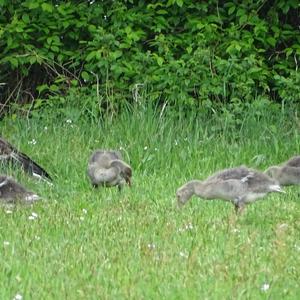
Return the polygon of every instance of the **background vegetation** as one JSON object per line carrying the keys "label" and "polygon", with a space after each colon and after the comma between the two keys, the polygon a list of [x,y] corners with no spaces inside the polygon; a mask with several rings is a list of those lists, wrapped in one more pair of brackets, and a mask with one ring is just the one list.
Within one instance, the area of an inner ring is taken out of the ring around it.
{"label": "background vegetation", "polygon": [[[193,107],[208,107],[230,102],[250,102],[258,97],[277,101],[300,102],[300,77],[298,70],[300,48],[299,19],[299,3],[295,0],[285,0],[205,1],[179,0],[157,1],[134,0],[122,1],[90,1],[0,0],[0,82],[6,84],[1,86],[1,112],[11,103],[30,103],[25,109],[37,108],[44,104],[55,106],[64,102],[64,96],[74,88],[82,87],[81,92],[93,95],[93,102],[103,108],[118,107],[126,102],[141,102],[144,94],[148,95],[147,101],[163,104]],[[43,101],[52,96],[51,101]]]}
{"label": "background vegetation", "polygon": [[[244,215],[236,218],[232,204],[221,201],[203,201],[193,198],[180,212],[174,204],[176,188],[191,179],[201,179],[220,169],[244,164],[262,170],[273,164],[277,164],[300,152],[299,129],[300,79],[298,71],[299,53],[299,4],[297,0],[257,1],[203,1],[181,0],[155,1],[88,1],[0,0],[0,134],[47,169],[54,179],[54,185],[50,186],[27,176],[17,169],[1,169],[1,173],[10,174],[23,184],[42,196],[44,200],[33,206],[0,207],[0,299],[281,299],[300,299],[299,187],[288,187],[283,195],[272,195],[248,207]],[[86,176],[87,160],[95,148],[119,149],[133,168],[133,188],[125,188],[120,194],[115,188],[93,190]]]}

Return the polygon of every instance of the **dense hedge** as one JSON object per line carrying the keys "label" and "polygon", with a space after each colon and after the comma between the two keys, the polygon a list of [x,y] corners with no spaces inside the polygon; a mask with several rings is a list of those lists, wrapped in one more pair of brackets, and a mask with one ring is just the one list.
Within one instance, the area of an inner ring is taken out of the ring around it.
{"label": "dense hedge", "polygon": [[300,52],[299,15],[298,0],[260,1],[251,0],[239,1],[220,1],[214,0],[204,1],[182,0],[154,1],[139,0],[91,1],[0,0],[0,80],[1,104],[7,104],[12,101],[21,103],[55,94],[64,94],[71,87],[87,87],[91,90],[98,86],[98,99],[117,103],[122,100],[139,101],[146,92],[148,99],[182,105],[188,105],[239,100],[250,101],[258,96],[271,98],[276,101],[300,101],[300,77],[298,70]]}

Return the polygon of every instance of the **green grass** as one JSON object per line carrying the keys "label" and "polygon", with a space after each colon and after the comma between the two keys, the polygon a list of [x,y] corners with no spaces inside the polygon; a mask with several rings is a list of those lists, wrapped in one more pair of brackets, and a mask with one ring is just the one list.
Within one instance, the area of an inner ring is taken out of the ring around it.
{"label": "green grass", "polygon": [[[72,124],[55,117],[17,121],[5,120],[0,123],[0,134],[45,167],[54,177],[54,187],[28,177],[21,172],[9,170],[17,179],[47,199],[31,207],[2,208],[0,220],[0,299],[12,299],[17,293],[27,299],[300,299],[300,216],[299,187],[289,187],[284,195],[273,194],[247,207],[245,214],[236,218],[232,204],[221,201],[204,201],[194,198],[179,212],[174,205],[176,189],[188,180],[204,178],[219,169],[244,164],[263,170],[271,164],[276,164],[299,152],[300,147],[299,123],[292,112],[275,113],[266,111],[262,114],[249,110],[237,120],[227,117],[192,115],[184,118],[182,113],[165,113],[162,117],[154,111],[142,108],[129,113],[125,111],[115,118],[97,123],[89,123],[85,118],[73,120]],[[120,193],[115,188],[92,190],[86,176],[87,161],[92,151],[97,148],[120,149],[126,161],[133,165],[133,189],[126,188]],[[35,220],[28,220],[33,211],[38,216]],[[264,284],[269,284],[269,289],[265,291],[260,290]],[[28,144],[32,139],[36,140],[36,145]]]}

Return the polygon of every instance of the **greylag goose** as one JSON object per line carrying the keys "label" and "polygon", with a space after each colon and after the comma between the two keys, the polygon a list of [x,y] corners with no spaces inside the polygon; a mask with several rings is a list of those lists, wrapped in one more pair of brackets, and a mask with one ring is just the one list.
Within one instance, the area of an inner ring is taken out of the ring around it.
{"label": "greylag goose", "polygon": [[272,166],[268,168],[265,172],[267,175],[275,179],[279,182],[279,184],[283,186],[294,185],[300,185],[300,156],[295,156],[290,159],[282,164],[278,166]]}
{"label": "greylag goose", "polygon": [[183,205],[194,195],[207,200],[216,199],[220,199],[231,202],[234,204],[236,212],[242,212],[246,204],[253,202],[271,192],[283,192],[277,181],[262,173],[244,166],[228,169],[226,169],[218,172],[209,177],[205,181],[193,180],[188,182],[179,188],[176,193],[178,204]]}
{"label": "greylag goose", "polygon": [[13,203],[17,202],[32,203],[38,200],[40,200],[40,197],[36,194],[32,192],[27,190],[27,189],[10,177],[4,175],[0,175],[0,201],[7,203]]}
{"label": "greylag goose", "polygon": [[16,162],[16,163],[21,165],[21,166],[24,170],[26,172],[33,176],[51,181],[52,180],[49,174],[40,166],[25,154],[19,151],[13,146],[2,138],[0,138],[0,163],[1,161],[8,162]]}
{"label": "greylag goose", "polygon": [[131,187],[131,182],[132,170],[130,166],[123,161],[120,153],[116,151],[110,150],[96,150],[92,155],[88,163],[88,168],[87,173],[94,187],[103,186],[111,187],[112,186],[117,186],[120,191],[122,187],[126,182]]}

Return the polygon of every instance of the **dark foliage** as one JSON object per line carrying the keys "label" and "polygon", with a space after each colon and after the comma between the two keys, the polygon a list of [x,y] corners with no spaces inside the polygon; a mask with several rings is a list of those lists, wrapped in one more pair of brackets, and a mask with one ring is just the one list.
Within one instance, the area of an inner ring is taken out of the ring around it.
{"label": "dark foliage", "polygon": [[10,103],[25,104],[35,107],[49,103],[54,100],[42,101],[38,99],[50,99],[49,96],[62,96],[72,88],[84,87],[91,91],[97,90],[97,100],[106,105],[116,105],[125,100],[129,102],[139,101],[145,92],[151,101],[167,102],[172,105],[200,106],[204,103],[224,103],[236,100],[250,102],[258,96],[272,99],[276,101],[300,101],[300,76],[298,72],[298,63],[300,54],[299,13],[298,0],[260,1],[249,0],[243,1],[204,1],[182,0],[154,1],[139,0],[117,1],[90,1],[0,0],[0,72],[1,114]]}

